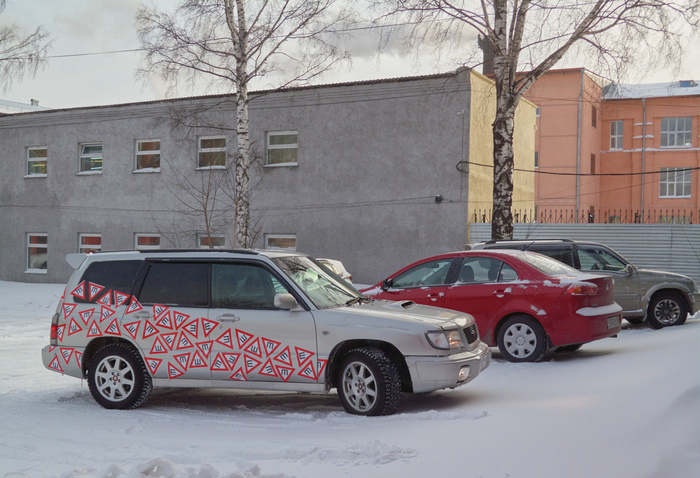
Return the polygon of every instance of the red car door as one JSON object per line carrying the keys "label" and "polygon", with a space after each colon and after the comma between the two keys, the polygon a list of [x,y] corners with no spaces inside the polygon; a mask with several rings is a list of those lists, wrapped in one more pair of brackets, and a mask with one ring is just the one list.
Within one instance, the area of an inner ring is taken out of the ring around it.
{"label": "red car door", "polygon": [[456,282],[446,289],[444,307],[451,309],[468,313],[474,316],[480,333],[484,339],[490,341],[493,327],[502,316],[505,308],[515,290],[511,282],[517,279],[517,275],[511,267],[499,260],[487,257],[470,256],[464,258],[459,270]]}
{"label": "red car door", "polygon": [[420,304],[443,307],[447,288],[445,284],[452,261],[451,257],[421,263],[405,271],[390,279],[391,284],[388,289],[379,294],[377,298],[395,301],[410,300]]}

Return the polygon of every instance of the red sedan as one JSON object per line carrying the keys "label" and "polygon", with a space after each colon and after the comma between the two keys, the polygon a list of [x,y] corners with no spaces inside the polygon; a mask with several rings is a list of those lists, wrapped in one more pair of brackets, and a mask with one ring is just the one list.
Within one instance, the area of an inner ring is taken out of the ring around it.
{"label": "red sedan", "polygon": [[482,341],[499,348],[505,358],[513,362],[533,362],[541,360],[549,350],[576,350],[584,343],[617,335],[621,329],[621,307],[614,302],[614,285],[612,277],[583,273],[553,259],[536,253],[504,250],[494,251],[480,250],[444,254],[427,258],[407,266],[373,287],[362,291],[366,296],[395,301],[409,300],[418,303],[451,309],[468,313],[475,317]]}

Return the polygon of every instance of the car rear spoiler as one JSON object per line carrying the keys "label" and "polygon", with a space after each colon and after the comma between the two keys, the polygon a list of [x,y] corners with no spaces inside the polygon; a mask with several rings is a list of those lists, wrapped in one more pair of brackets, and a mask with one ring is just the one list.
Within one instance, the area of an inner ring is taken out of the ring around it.
{"label": "car rear spoiler", "polygon": [[78,269],[87,256],[87,254],[83,253],[71,253],[66,255],[66,260],[70,266],[74,269]]}

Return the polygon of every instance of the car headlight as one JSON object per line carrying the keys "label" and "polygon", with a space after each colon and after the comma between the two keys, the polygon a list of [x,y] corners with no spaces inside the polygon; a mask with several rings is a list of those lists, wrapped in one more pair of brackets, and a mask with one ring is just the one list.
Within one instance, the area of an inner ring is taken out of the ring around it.
{"label": "car headlight", "polygon": [[462,335],[459,330],[451,330],[447,331],[430,331],[426,333],[426,337],[431,345],[435,348],[443,350],[458,349],[464,347],[465,345]]}

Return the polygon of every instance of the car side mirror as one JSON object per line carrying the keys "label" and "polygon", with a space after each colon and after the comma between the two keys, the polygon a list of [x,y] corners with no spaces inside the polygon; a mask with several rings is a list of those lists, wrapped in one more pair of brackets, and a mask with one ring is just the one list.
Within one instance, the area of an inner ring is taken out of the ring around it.
{"label": "car side mirror", "polygon": [[387,290],[393,286],[393,279],[390,278],[384,279],[381,289],[385,291]]}
{"label": "car side mirror", "polygon": [[629,276],[633,275],[635,268],[632,264],[627,264],[625,268],[626,275]]}
{"label": "car side mirror", "polygon": [[292,294],[288,293],[279,293],[274,296],[274,306],[279,309],[286,310],[292,310],[298,307],[299,305],[297,301]]}

